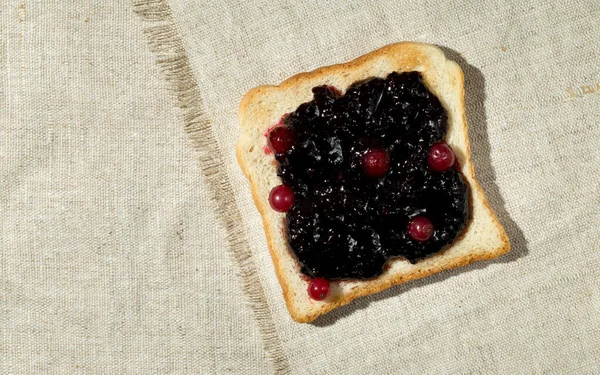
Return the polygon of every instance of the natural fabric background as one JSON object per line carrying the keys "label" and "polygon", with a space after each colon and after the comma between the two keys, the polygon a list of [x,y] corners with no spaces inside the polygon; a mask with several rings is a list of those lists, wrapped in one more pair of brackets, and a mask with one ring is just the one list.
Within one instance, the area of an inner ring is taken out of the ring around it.
{"label": "natural fabric background", "polygon": [[[10,0],[0,8],[0,374],[148,374],[263,374],[277,370],[297,374],[475,373],[599,373],[600,367],[600,151],[596,142],[600,135],[600,4],[596,1],[440,1],[416,2],[384,0],[353,3],[346,1],[242,1],[152,0],[134,2],[161,6],[155,17],[136,15],[131,1]],[[353,58],[383,45],[405,39],[439,44],[465,70],[468,117],[476,172],[513,244],[513,252],[497,261],[482,263],[397,287],[376,296],[364,298],[309,325],[297,325],[288,316],[272,266],[258,213],[252,204],[248,186],[235,162],[234,145],[239,133],[235,112],[243,93],[257,84],[276,83],[295,73]],[[261,297],[249,305],[239,260],[232,251],[231,228],[224,223],[200,150],[184,130],[191,106],[197,106],[220,150],[225,185],[233,188],[229,201],[240,215],[241,240],[253,254],[243,270],[256,270]],[[174,25],[164,40],[178,42],[177,50],[192,70],[185,90],[197,92],[198,99],[181,104],[182,96],[173,96],[173,77],[160,64],[161,54],[148,31],[165,24]],[[257,305],[266,309],[258,317]]]}

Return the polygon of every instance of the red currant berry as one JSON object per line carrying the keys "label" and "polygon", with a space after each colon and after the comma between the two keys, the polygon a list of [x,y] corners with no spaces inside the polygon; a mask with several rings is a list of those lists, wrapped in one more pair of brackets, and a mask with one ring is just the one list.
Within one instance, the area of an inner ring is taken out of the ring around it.
{"label": "red currant berry", "polygon": [[440,142],[441,143],[436,143],[429,148],[428,163],[430,168],[434,171],[439,172],[447,170],[453,166],[455,162],[455,156],[452,150],[446,143]]}
{"label": "red currant berry", "polygon": [[434,232],[434,228],[432,223],[429,219],[424,216],[415,216],[410,222],[408,228],[408,233],[411,238],[417,241],[422,242],[426,241],[430,239]]}
{"label": "red currant berry", "polygon": [[340,94],[341,96],[341,91],[334,86],[330,85],[329,84],[328,88],[332,93],[339,96]]}
{"label": "red currant berry", "polygon": [[308,287],[308,291],[309,295],[312,299],[320,301],[325,299],[328,296],[330,288],[330,283],[326,279],[322,278],[314,278],[310,283]]}
{"label": "red currant berry", "polygon": [[272,150],[277,154],[281,154],[286,152],[290,150],[292,146],[293,142],[293,136],[292,132],[289,127],[283,126],[278,126],[269,131],[269,144]]}
{"label": "red currant berry", "polygon": [[385,149],[379,148],[372,148],[367,150],[363,156],[362,162],[362,166],[366,174],[371,177],[377,178],[382,177],[388,173],[390,165],[390,159],[389,155]]}
{"label": "red currant berry", "polygon": [[285,212],[289,210],[293,206],[294,202],[294,195],[293,191],[289,186],[285,185],[278,185],[271,190],[269,197],[269,201],[272,208],[276,211],[281,212]]}

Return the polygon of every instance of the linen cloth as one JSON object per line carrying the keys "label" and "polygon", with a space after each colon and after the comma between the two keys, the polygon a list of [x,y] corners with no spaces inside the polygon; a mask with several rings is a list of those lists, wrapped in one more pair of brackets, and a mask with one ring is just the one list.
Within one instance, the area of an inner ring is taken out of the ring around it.
{"label": "linen cloth", "polygon": [[5,1],[0,10],[0,374],[167,374],[268,373],[270,368],[252,314],[244,308],[242,291],[230,258],[223,249],[224,232],[216,222],[211,202],[204,189],[196,154],[182,128],[181,121],[142,31],[142,26],[129,1]]}
{"label": "linen cloth", "polygon": [[[493,373],[598,373],[600,369],[600,153],[598,149],[600,97],[599,39],[600,3],[593,1],[391,1],[233,1],[161,0],[101,2],[47,1],[9,1],[0,10],[0,213],[0,372],[10,374],[56,373],[261,374],[272,372],[300,374]],[[234,146],[240,133],[236,118],[238,102],[247,90],[259,84],[275,84],[296,73],[348,60],[384,45],[406,39],[440,45],[465,71],[467,116],[476,173],[514,246],[510,255],[402,285],[343,307],[308,325],[294,324],[287,312],[268,252],[260,218],[235,159]],[[198,124],[209,128],[223,180],[216,186],[203,145],[192,132]],[[240,227],[233,229],[225,212],[234,213]],[[232,196],[219,196],[219,185]]]}

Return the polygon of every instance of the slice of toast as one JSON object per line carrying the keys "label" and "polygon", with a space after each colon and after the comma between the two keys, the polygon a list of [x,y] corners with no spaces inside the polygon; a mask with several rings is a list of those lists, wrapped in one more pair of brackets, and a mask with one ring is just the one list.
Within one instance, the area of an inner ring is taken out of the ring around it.
{"label": "slice of toast", "polygon": [[[296,322],[308,322],[359,297],[379,292],[397,284],[431,275],[449,269],[466,265],[475,261],[495,258],[511,250],[509,240],[475,177],[471,159],[464,100],[464,77],[461,69],[456,63],[447,59],[439,48],[431,45],[409,42],[404,42],[386,46],[347,63],[320,68],[314,71],[293,76],[277,86],[260,86],[249,91],[241,101],[238,116],[243,132],[237,144],[237,160],[250,182],[253,198],[262,218],[271,255],[290,315]],[[282,183],[276,173],[277,163],[273,155],[268,150],[266,132],[281,120],[282,115],[295,111],[300,104],[312,100],[312,87],[323,85],[331,85],[344,92],[352,83],[372,77],[385,77],[393,71],[398,72],[419,71],[429,90],[438,97],[448,114],[448,127],[446,141],[454,151],[471,192],[471,219],[461,236],[445,250],[413,264],[403,258],[394,258],[387,262],[389,266],[380,276],[366,280],[332,281],[329,296],[323,301],[312,300],[307,293],[309,279],[300,272],[300,265],[289,248],[285,228],[285,214],[274,211],[270,207],[268,199],[271,188]]]}

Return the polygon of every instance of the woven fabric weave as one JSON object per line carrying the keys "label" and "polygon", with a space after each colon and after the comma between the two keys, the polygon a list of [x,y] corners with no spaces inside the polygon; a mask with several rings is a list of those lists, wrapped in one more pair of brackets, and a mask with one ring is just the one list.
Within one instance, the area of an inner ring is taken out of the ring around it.
{"label": "woven fabric weave", "polygon": [[[111,2],[9,0],[0,10],[0,371],[4,374],[223,374],[333,374],[600,373],[600,150],[596,144],[600,134],[599,2],[593,1],[391,1],[249,1],[142,0]],[[348,60],[387,44],[404,40],[438,44],[465,72],[467,116],[476,173],[511,240],[513,251],[506,256],[405,284],[338,309],[310,324],[297,324],[288,316],[267,248],[261,220],[235,157],[235,144],[240,132],[236,117],[240,99],[247,90],[261,84],[275,84],[296,73]]]}

